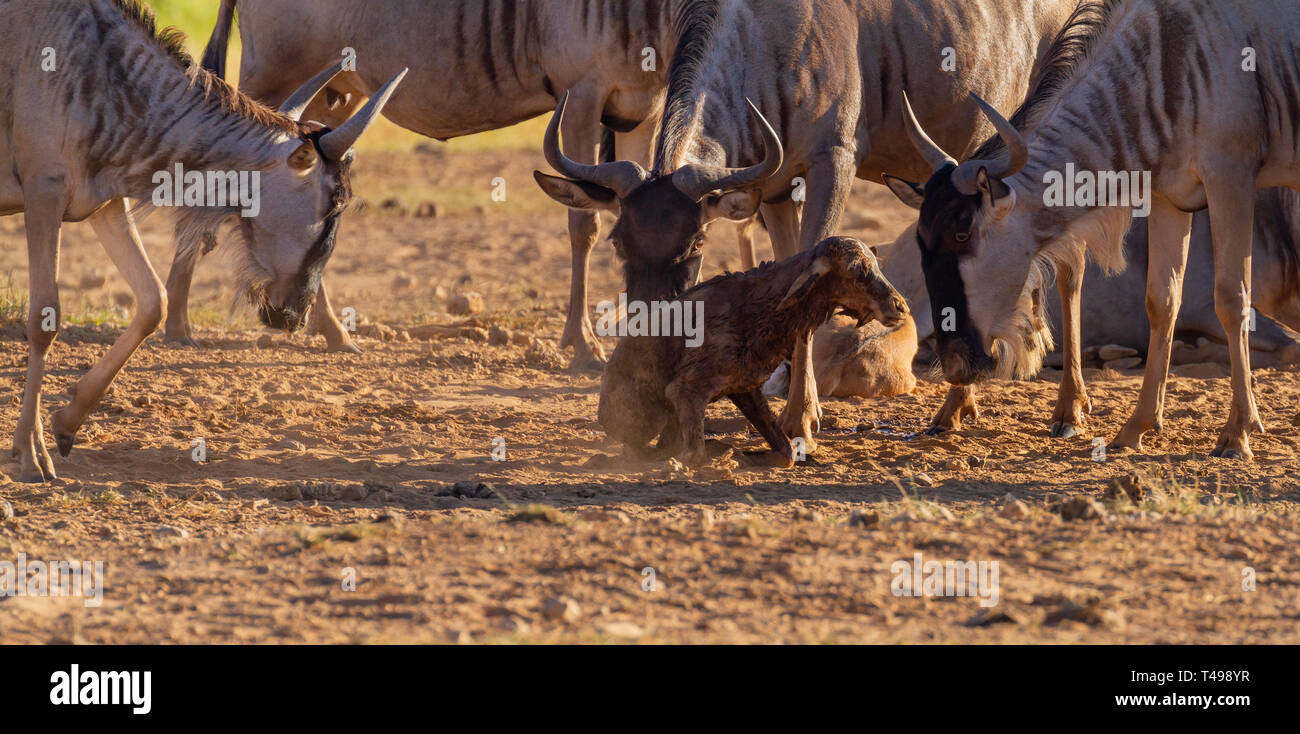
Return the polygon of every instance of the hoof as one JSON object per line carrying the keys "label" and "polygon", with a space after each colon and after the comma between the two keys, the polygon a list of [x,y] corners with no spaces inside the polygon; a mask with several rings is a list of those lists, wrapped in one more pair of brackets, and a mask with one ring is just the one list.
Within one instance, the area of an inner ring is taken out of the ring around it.
{"label": "hoof", "polygon": [[607,360],[597,355],[588,353],[589,354],[575,354],[569,365],[570,371],[603,371]]}
{"label": "hoof", "polygon": [[1073,437],[1078,433],[1074,425],[1057,422],[1052,424],[1050,431],[1050,437],[1055,438],[1067,439]]}
{"label": "hoof", "polygon": [[27,474],[21,474],[19,477],[19,481],[23,483],[36,484],[45,483],[47,480],[45,476],[38,472]]}
{"label": "hoof", "polygon": [[949,428],[936,424],[926,428],[923,434],[927,436],[937,436],[948,432]]}
{"label": "hoof", "polygon": [[75,443],[75,434],[59,433],[55,435],[57,449],[62,457],[68,457]]}
{"label": "hoof", "polygon": [[176,336],[164,335],[164,343],[171,344],[181,347],[189,348],[202,349],[202,344],[188,334],[181,336]]}
{"label": "hoof", "polygon": [[1253,456],[1248,452],[1243,452],[1237,449],[1229,448],[1223,448],[1221,449],[1216,449],[1211,453],[1211,457],[1218,458],[1222,458],[1232,460],[1249,460]]}
{"label": "hoof", "polygon": [[352,341],[349,341],[342,344],[327,346],[326,351],[328,353],[340,353],[363,354],[362,350]]}

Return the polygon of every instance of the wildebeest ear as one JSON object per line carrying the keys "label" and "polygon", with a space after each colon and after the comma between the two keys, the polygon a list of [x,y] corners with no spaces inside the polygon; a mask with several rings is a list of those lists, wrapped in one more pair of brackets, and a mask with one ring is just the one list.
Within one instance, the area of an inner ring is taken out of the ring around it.
{"label": "wildebeest ear", "polygon": [[900,201],[912,208],[920,210],[924,199],[924,186],[884,173],[883,178],[885,183]]}
{"label": "wildebeest ear", "polygon": [[589,210],[604,210],[618,213],[620,209],[619,201],[614,191],[604,187],[586,182],[548,175],[535,170],[534,178],[545,193],[558,202],[570,208]]}
{"label": "wildebeest ear", "polygon": [[743,221],[753,216],[757,211],[761,202],[761,191],[757,189],[748,189],[717,195],[710,194],[704,198],[704,210],[706,221],[712,221],[719,218],[724,218],[734,221]]}
{"label": "wildebeest ear", "polygon": [[820,256],[815,259],[810,267],[795,280],[777,307],[779,310],[800,300],[816,283],[819,279],[831,270],[832,264],[828,256]]}
{"label": "wildebeest ear", "polygon": [[1000,219],[1010,212],[1016,201],[1015,191],[1000,179],[988,175],[986,169],[982,168],[977,172],[977,187],[980,193],[983,207],[995,221]]}

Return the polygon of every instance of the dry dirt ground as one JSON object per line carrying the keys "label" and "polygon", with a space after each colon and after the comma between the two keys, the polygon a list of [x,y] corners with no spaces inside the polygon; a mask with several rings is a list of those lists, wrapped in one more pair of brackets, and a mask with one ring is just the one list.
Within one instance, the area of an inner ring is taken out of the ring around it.
{"label": "dry dirt ground", "polygon": [[[1059,373],[981,388],[982,420],[951,436],[918,435],[942,399],[943,385],[925,379],[914,395],[882,400],[829,400],[821,450],[796,470],[741,471],[719,466],[692,475],[665,464],[627,464],[594,422],[599,375],[570,372],[556,348],[569,288],[565,213],[533,189],[534,154],[428,152],[363,158],[355,187],[368,206],[350,215],[328,273],[336,307],[356,309],[364,355],[322,354],[320,337],[269,335],[241,308],[230,315],[229,269],[216,255],[200,266],[193,301],[200,351],[148,340],[85,428],[70,459],[55,459],[61,479],[48,485],[19,485],[12,460],[0,473],[0,499],[12,505],[14,517],[0,521],[0,558],[101,560],[107,565],[103,605],[87,609],[79,599],[20,597],[0,600],[0,641],[25,643],[316,642],[1296,642],[1300,637],[1300,446],[1293,426],[1300,386],[1291,372],[1257,372],[1258,397],[1268,434],[1256,438],[1253,464],[1206,459],[1227,410],[1228,381],[1197,369],[1171,381],[1165,429],[1140,453],[1094,460],[1092,438],[1113,436],[1137,395],[1138,373],[1089,372],[1093,432],[1063,442],[1045,436]],[[45,390],[50,410],[120,330],[131,300],[85,224],[65,228],[62,282],[69,322],[53,350]],[[971,597],[895,596],[893,565],[918,553],[927,561],[997,561],[999,602],[990,612]],[[0,353],[0,427],[15,426],[25,361],[19,305],[7,302]],[[846,228],[869,241],[889,241],[907,218],[880,187],[860,185]],[[0,219],[0,260],[11,282],[7,298],[23,297],[26,281],[22,218]],[[710,412],[716,436],[747,448],[760,444],[728,404]],[[155,264],[164,272],[171,259],[168,217],[160,212],[142,225]],[[604,243],[593,256],[593,295],[603,299],[617,293],[617,268]],[[447,314],[446,299],[466,291],[480,292],[487,308],[468,319]],[[730,231],[722,227],[708,249],[711,267],[738,263]],[[450,337],[427,338],[431,325],[466,327]],[[507,181],[506,202],[491,200],[492,178]],[[1115,496],[1120,483],[1143,493],[1136,504]],[[208,461],[193,461],[194,440],[202,438]],[[426,201],[438,204],[437,217],[415,215]]]}

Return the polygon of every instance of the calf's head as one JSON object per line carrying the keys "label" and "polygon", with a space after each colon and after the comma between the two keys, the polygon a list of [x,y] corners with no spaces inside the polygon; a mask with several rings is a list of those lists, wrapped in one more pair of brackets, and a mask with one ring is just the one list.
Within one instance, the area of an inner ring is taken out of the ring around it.
{"label": "calf's head", "polygon": [[858,328],[875,319],[890,329],[902,324],[908,315],[907,303],[883,275],[874,253],[858,240],[847,237],[832,237],[818,244],[812,253],[811,266],[797,277],[778,306],[777,310],[808,307],[807,301],[820,289],[829,305],[856,319]]}
{"label": "calf's head", "polygon": [[653,176],[634,161],[617,161],[596,165],[583,165],[568,158],[560,151],[559,136],[568,94],[562,98],[546,132],[544,150],[548,163],[564,177],[535,173],[538,184],[551,198],[574,209],[611,211],[619,218],[610,236],[617,255],[624,263],[628,299],[650,301],[674,298],[699,280],[704,239],[709,224],[720,218],[743,221],[757,212],[764,183],[782,167],[783,150],[779,137],[751,101],[748,106],[764,142],[764,160],[755,166],[735,169],[697,164],[686,165],[669,174]]}
{"label": "calf's head", "polygon": [[1002,180],[1020,171],[1027,161],[1028,148],[1018,131],[992,107],[972,93],[977,104],[994,125],[1005,148],[997,158],[958,163],[929,138],[919,124],[904,94],[905,121],[912,143],[935,171],[924,185],[885,175],[885,182],[900,200],[921,212],[915,232],[929,297],[938,353],[947,381],[962,386],[999,372],[1004,376],[1033,374],[1051,345],[1051,335],[1044,318],[1041,291],[1046,275],[1022,212],[1016,213],[1016,191]]}
{"label": "calf's head", "polygon": [[[241,251],[241,287],[266,326],[294,331],[302,326],[310,306],[319,289],[322,271],[334,248],[342,212],[350,201],[349,169],[353,158],[353,145],[378,117],[406,71],[401,71],[382,87],[359,112],[334,130],[314,122],[300,123],[298,135],[288,136],[272,148],[269,165],[261,170],[253,213],[239,217],[237,227],[245,246]],[[310,79],[280,107],[281,113],[297,121],[316,94],[342,69],[341,62]]]}

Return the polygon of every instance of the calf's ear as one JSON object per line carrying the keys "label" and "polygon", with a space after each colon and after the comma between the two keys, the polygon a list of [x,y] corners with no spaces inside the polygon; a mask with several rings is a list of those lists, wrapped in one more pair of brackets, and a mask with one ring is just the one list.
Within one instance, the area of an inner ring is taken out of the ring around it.
{"label": "calf's ear", "polygon": [[786,294],[778,305],[777,310],[782,309],[800,300],[816,283],[822,277],[831,270],[832,264],[828,256],[820,256],[815,259],[810,267],[805,272],[801,273],[788,290]]}
{"label": "calf's ear", "polygon": [[545,174],[535,170],[534,177],[541,189],[554,200],[570,208],[588,210],[605,210],[617,214],[620,210],[619,200],[614,191],[598,185]]}
{"label": "calf's ear", "polygon": [[720,218],[724,218],[734,221],[743,221],[752,217],[757,211],[761,202],[761,191],[757,189],[747,189],[720,194],[711,194],[706,196],[704,202],[705,222],[712,221]]}

